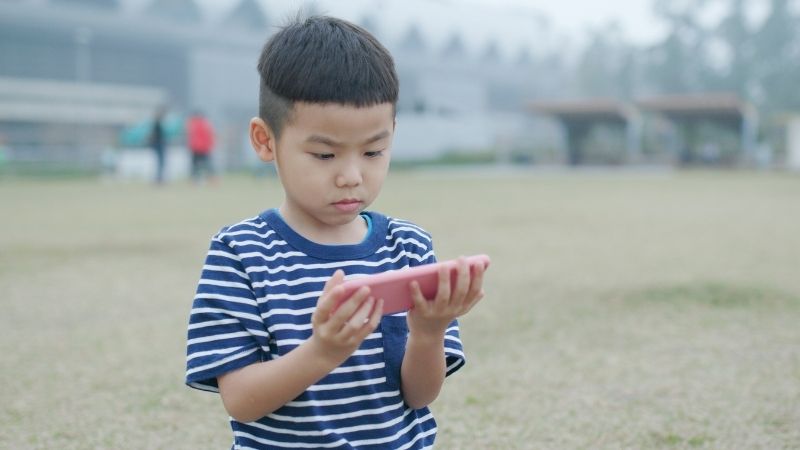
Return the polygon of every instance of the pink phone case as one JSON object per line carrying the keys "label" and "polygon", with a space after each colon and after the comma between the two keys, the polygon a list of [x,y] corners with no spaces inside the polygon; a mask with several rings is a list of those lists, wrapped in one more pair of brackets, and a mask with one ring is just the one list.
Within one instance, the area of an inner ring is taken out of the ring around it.
{"label": "pink phone case", "polygon": [[[383,315],[409,310],[413,303],[409,283],[413,280],[417,281],[425,298],[432,299],[438,291],[438,271],[441,266],[449,267],[451,272],[451,286],[454,286],[458,265],[458,261],[456,259],[371,275],[349,280],[343,283],[344,293],[342,297],[343,301],[347,299],[358,289],[363,286],[370,286],[372,296],[377,299],[382,298],[384,302],[383,307]],[[478,265],[488,268],[491,259],[486,255],[481,254],[467,257],[467,262],[471,270]]]}

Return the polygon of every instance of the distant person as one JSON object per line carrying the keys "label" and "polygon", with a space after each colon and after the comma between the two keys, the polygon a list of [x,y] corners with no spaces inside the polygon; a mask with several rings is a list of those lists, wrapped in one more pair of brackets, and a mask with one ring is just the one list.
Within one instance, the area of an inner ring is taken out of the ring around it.
{"label": "distant person", "polygon": [[149,139],[150,146],[154,152],[156,159],[156,165],[155,182],[158,186],[164,183],[164,177],[167,139],[164,125],[164,121],[167,110],[166,106],[160,106],[156,111],[153,121]]}
{"label": "distant person", "polygon": [[193,181],[198,184],[202,182],[207,178],[213,181],[214,173],[213,167],[211,163],[211,154],[213,150],[215,142],[215,135],[211,122],[199,111],[195,111],[188,119],[186,125],[186,131],[187,145],[191,153],[191,176]]}
{"label": "distant person", "polygon": [[234,448],[331,448],[420,449],[433,447],[437,426],[428,405],[436,399],[446,378],[465,364],[457,319],[482,300],[483,267],[471,272],[462,260],[451,286],[449,271],[441,271],[437,298],[427,299],[414,287],[414,307],[406,313],[382,316],[383,300],[372,297],[367,287],[346,298],[339,287],[344,278],[396,270],[436,262],[430,234],[413,223],[365,210],[378,196],[389,167],[399,83],[391,55],[370,33],[348,22],[330,17],[312,17],[291,23],[271,37],[263,49],[258,64],[260,76],[259,115],[250,121],[250,143],[261,160],[274,163],[285,195],[281,205],[224,228],[212,238],[195,297],[188,326],[186,382],[189,386],[219,393],[233,429]]}

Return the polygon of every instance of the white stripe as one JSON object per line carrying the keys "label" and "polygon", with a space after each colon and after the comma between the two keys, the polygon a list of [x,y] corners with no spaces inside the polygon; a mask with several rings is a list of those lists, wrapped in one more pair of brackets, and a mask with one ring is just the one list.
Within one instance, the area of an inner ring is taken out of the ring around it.
{"label": "white stripe", "polygon": [[298,423],[317,422],[338,420],[373,415],[378,415],[394,409],[398,409],[403,407],[403,402],[393,404],[378,408],[362,410],[346,413],[319,416],[295,417],[273,414],[268,415],[267,417],[276,420],[286,422]]}
{"label": "white stripe", "polygon": [[259,322],[262,320],[260,316],[253,314],[235,311],[227,309],[219,308],[203,307],[201,308],[194,308],[190,311],[192,315],[199,314],[203,314],[207,313],[218,314],[225,316],[231,316],[243,319],[251,320]]}
{"label": "white stripe", "polygon": [[293,251],[288,252],[278,253],[268,256],[258,252],[250,252],[238,254],[241,259],[248,258],[259,258],[265,261],[269,262],[274,261],[278,259],[285,259],[291,257],[298,256],[302,256],[306,257],[307,255],[301,252]]}
{"label": "white stripe", "polygon": [[445,348],[445,354],[446,356],[457,357],[462,359],[466,359],[464,353],[458,350],[450,348]]}
{"label": "white stripe", "polygon": [[294,295],[286,294],[268,294],[264,297],[258,297],[257,300],[259,304],[265,303],[271,300],[287,300],[291,301],[302,300],[310,298],[319,298],[322,294],[323,291],[313,291]]}
{"label": "white stripe", "polygon": [[[389,257],[376,261],[364,261],[360,260],[350,261],[343,261],[327,263],[309,264],[298,264],[286,266],[283,265],[272,268],[265,266],[246,267],[247,273],[253,273],[266,272],[270,274],[275,274],[281,272],[292,272],[298,270],[340,268],[352,266],[375,267],[390,263],[394,263],[404,257],[421,262],[425,261],[433,252],[431,251],[421,256],[416,254],[403,251],[394,257]],[[305,256],[303,253],[293,252],[293,254],[276,254],[268,259],[270,261],[287,256]],[[259,256],[258,252],[239,255],[242,257]]]}
{"label": "white stripe", "polygon": [[199,343],[209,342],[217,340],[222,340],[255,335],[262,336],[266,338],[268,337],[268,333],[248,329],[248,331],[230,333],[205,336],[193,339],[187,341],[187,345],[191,345]]}
{"label": "white stripe", "polygon": [[273,287],[278,286],[294,286],[306,283],[321,282],[327,281],[330,277],[328,276],[321,277],[307,277],[292,279],[266,280],[252,283],[254,288],[262,287],[267,286]]}
{"label": "white stripe", "polygon": [[419,236],[425,240],[429,242],[431,241],[427,234],[425,232],[418,228],[410,226],[402,226],[395,228],[391,229],[387,238],[392,236],[396,233],[402,231],[408,231],[413,233]]}
{"label": "white stripe", "polygon": [[234,282],[214,280],[205,278],[201,278],[198,284],[203,285],[207,285],[223,287],[239,288],[240,289],[250,290],[250,288],[247,284],[238,282]]}
{"label": "white stripe", "polygon": [[[274,230],[270,230],[265,233],[261,234],[256,231],[252,230],[239,230],[237,231],[220,233],[217,237],[222,238],[232,236],[253,235],[264,239],[276,233]],[[263,228],[264,224],[260,224],[259,228]]]}
{"label": "white stripe", "polygon": [[338,447],[347,443],[343,438],[335,442],[328,444],[312,444],[293,442],[288,443],[275,441],[262,438],[256,436],[242,431],[235,431],[233,435],[247,438],[257,442],[275,447],[290,448],[331,448]]}
{"label": "white stripe", "polygon": [[234,273],[243,279],[250,280],[247,274],[232,267],[228,266],[208,265],[203,265],[203,271],[222,272]]}
{"label": "white stripe", "polygon": [[361,380],[350,382],[343,383],[321,384],[313,385],[308,388],[308,391],[326,391],[339,389],[343,389],[355,387],[363,387],[378,384],[384,383],[387,379],[384,377],[377,378],[366,380]]}
{"label": "white stripe", "polygon": [[413,244],[422,249],[426,251],[428,250],[428,246],[412,238],[399,238],[393,241],[395,243],[391,247],[387,246],[382,247],[374,253],[380,253],[388,251],[391,251],[396,249],[398,245],[402,244],[407,243]]}
{"label": "white stripe", "polygon": [[400,395],[399,391],[392,391],[388,392],[350,397],[344,399],[324,400],[294,401],[289,402],[284,406],[295,407],[313,407],[348,404],[366,400],[372,400]]}
{"label": "white stripe", "polygon": [[279,308],[271,309],[266,312],[261,314],[262,319],[267,319],[275,315],[286,315],[297,316],[308,315],[312,314],[316,307],[314,307],[295,310],[284,308]]}
{"label": "white stripe", "polygon": [[313,324],[309,323],[303,324],[281,323],[268,327],[269,331],[274,334],[277,331],[287,330],[296,331],[306,331],[313,328]]}
{"label": "white stripe", "polygon": [[342,366],[338,367],[329,373],[334,374],[349,373],[353,372],[366,371],[376,369],[385,368],[385,362],[380,362],[378,363],[361,365],[349,366]]}
{"label": "white stripe", "polygon": [[420,231],[422,233],[426,233],[426,231],[415,223],[405,220],[394,218],[389,218],[389,225],[395,225],[399,227],[409,227],[416,230]]}
{"label": "white stripe", "polygon": [[190,330],[214,326],[230,324],[240,322],[236,319],[220,319],[222,320],[217,320],[201,322],[189,325],[188,330]]}
{"label": "white stripe", "polygon": [[445,340],[448,340],[458,344],[461,344],[461,342],[459,338],[455,336],[449,335],[445,335]]}
{"label": "white stripe", "polygon": [[232,355],[226,358],[221,359],[205,365],[196,367],[190,370],[187,370],[186,375],[188,376],[194,373],[200,372],[211,368],[220,366],[234,360],[240,359],[253,353],[257,351],[259,348],[254,348],[245,352]]}
{"label": "white stripe", "polygon": [[214,293],[198,293],[195,297],[195,299],[199,299],[220,300],[228,302],[242,304],[258,308],[257,307],[257,303],[253,298],[236,296],[232,296]]}
{"label": "white stripe", "polygon": [[188,361],[200,357],[211,355],[218,355],[229,354],[236,351],[241,349],[241,347],[232,347],[228,348],[225,348],[206,351],[195,352],[188,355],[186,359]]}
{"label": "white stripe", "polygon": [[252,447],[240,446],[242,445],[235,444],[234,446],[234,450],[259,450]]}
{"label": "white stripe", "polygon": [[235,253],[231,253],[218,250],[209,250],[208,252],[208,256],[219,256],[234,260],[234,261],[241,262],[240,256]]}
{"label": "white stripe", "polygon": [[[261,429],[275,433],[283,434],[287,434],[295,436],[323,436],[331,434],[342,434],[356,432],[366,430],[374,430],[392,427],[398,423],[403,421],[408,414],[413,410],[406,409],[403,414],[389,421],[378,423],[367,424],[338,428],[308,431],[296,431],[288,429],[272,427],[256,422],[247,423],[248,426]],[[395,394],[400,394],[396,390]]]}
{"label": "white stripe", "polygon": [[[434,427],[426,431],[415,436],[413,440],[402,446],[396,450],[404,450],[409,448],[415,444],[419,440],[423,438],[428,436],[433,435],[437,432],[438,429],[435,425]],[[433,446],[426,446],[425,449],[429,448],[433,448]],[[433,417],[429,415],[428,417]]]}
{"label": "white stripe", "polygon": [[464,360],[462,359],[457,359],[451,364],[446,367],[446,373],[450,373],[452,370],[465,364]]}
{"label": "white stripe", "polygon": [[[308,339],[281,339],[276,341],[276,345],[279,347],[295,347],[303,344]],[[376,347],[378,348],[366,349],[359,349],[352,353],[353,356],[361,356],[382,353],[382,347]],[[373,338],[371,335],[364,339],[366,341]]]}
{"label": "white stripe", "polygon": [[253,240],[244,240],[242,241],[233,241],[228,245],[231,247],[239,247],[248,245],[252,245],[261,247],[265,249],[269,250],[276,246],[281,245],[287,245],[287,242],[282,240],[274,240],[266,244],[262,242]]}
{"label": "white stripe", "polygon": [[[417,419],[402,429],[398,431],[393,435],[382,438],[357,441],[350,442],[350,445],[355,446],[381,444],[396,440],[401,436],[407,433],[412,428],[418,424],[431,419],[432,415],[430,413],[425,416]],[[433,429],[425,433],[422,433],[415,436],[414,442],[419,439],[435,432],[437,430]],[[406,446],[403,447],[408,449],[408,446],[413,445],[412,441]]]}
{"label": "white stripe", "polygon": [[219,393],[219,391],[218,387],[213,386],[199,382],[191,382],[187,384],[187,385],[194,388],[205,391]]}

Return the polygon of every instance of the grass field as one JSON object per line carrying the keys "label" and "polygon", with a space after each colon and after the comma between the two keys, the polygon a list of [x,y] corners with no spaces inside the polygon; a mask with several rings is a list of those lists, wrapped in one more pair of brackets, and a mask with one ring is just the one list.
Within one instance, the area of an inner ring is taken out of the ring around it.
{"label": "grass field", "polygon": [[[440,424],[440,449],[781,449],[800,448],[800,177],[776,174],[736,173],[551,174],[393,173],[374,209],[418,222],[433,233],[440,259],[485,251],[493,257],[485,301],[461,322],[469,364],[447,381],[443,394],[432,407]],[[0,180],[0,378],[0,448],[65,449],[171,449],[228,448],[231,439],[226,415],[217,396],[183,387],[185,328],[191,301],[210,236],[221,226],[277,204],[282,194],[274,179],[229,178],[216,188],[175,185],[164,188],[83,180],[65,181]]]}

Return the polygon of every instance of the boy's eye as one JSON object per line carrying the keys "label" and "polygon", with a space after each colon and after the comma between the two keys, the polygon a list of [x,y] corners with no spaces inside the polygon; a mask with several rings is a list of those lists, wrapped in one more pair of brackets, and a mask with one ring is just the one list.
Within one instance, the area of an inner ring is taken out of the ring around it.
{"label": "boy's eye", "polygon": [[313,156],[318,159],[322,160],[326,160],[331,159],[334,157],[334,154],[330,153],[313,153]]}
{"label": "boy's eye", "polygon": [[383,151],[381,150],[377,151],[371,151],[365,152],[365,156],[372,158],[378,157],[383,155]]}

